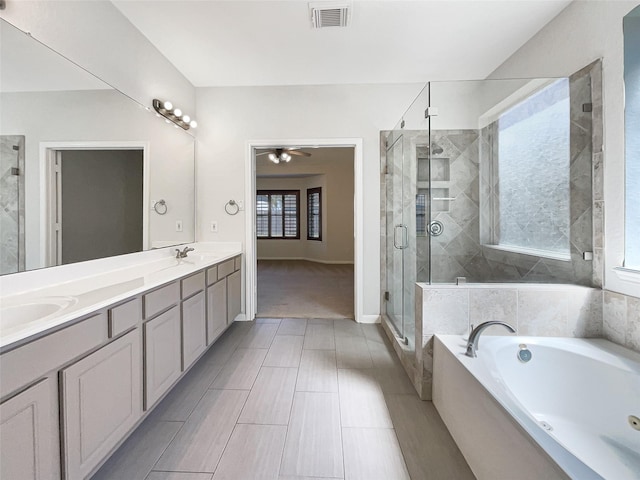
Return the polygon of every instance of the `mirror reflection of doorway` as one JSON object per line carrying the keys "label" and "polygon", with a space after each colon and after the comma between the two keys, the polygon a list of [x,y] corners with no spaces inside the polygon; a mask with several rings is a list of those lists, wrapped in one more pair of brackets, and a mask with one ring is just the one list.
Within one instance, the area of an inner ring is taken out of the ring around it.
{"label": "mirror reflection of doorway", "polygon": [[257,317],[282,318],[354,318],[354,161],[355,149],[351,147],[291,148],[296,154],[291,153],[291,158],[277,163],[268,158],[270,153],[279,154],[278,149],[256,149],[256,190],[255,195],[257,247]]}
{"label": "mirror reflection of doorway", "polygon": [[55,155],[55,220],[51,237],[55,251],[55,264],[60,265],[141,251],[143,247],[143,149],[128,149],[88,150],[74,149],[70,150],[56,150]]}

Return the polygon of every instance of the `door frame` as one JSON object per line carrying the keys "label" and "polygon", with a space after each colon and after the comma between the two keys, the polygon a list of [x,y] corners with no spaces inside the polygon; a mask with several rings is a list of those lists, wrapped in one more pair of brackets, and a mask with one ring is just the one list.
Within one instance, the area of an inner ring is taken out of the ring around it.
{"label": "door frame", "polygon": [[380,315],[364,315],[363,311],[364,293],[363,289],[364,285],[364,205],[363,138],[323,138],[321,139],[284,139],[252,140],[246,141],[245,168],[246,173],[245,190],[245,260],[245,314],[247,320],[254,320],[257,310],[257,247],[255,211],[256,171],[255,150],[260,149],[291,146],[301,148],[320,147],[354,147],[354,311],[355,321],[361,323],[376,323]]}
{"label": "door frame", "polygon": [[58,182],[55,166],[59,151],[64,150],[142,150],[143,156],[143,200],[142,204],[143,230],[143,250],[149,249],[149,224],[150,212],[148,207],[150,190],[149,182],[150,178],[150,171],[149,153],[150,143],[145,141],[64,141],[60,142],[40,142],[39,168],[40,202],[39,214],[40,218],[40,254],[45,266],[57,266],[59,244],[56,240],[55,229],[59,196],[56,186]]}

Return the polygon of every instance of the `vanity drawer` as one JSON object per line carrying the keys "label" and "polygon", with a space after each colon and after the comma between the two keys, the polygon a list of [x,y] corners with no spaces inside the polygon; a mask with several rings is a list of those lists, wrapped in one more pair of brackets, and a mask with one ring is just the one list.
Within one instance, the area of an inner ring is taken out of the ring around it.
{"label": "vanity drawer", "polygon": [[144,314],[144,318],[148,319],[180,301],[180,286],[178,282],[175,282],[158,289],[143,296]]}
{"label": "vanity drawer", "polygon": [[206,276],[206,280],[207,286],[211,285],[217,281],[218,279],[218,267],[219,266],[215,265],[214,266],[207,269]]}
{"label": "vanity drawer", "polygon": [[65,364],[105,342],[108,337],[108,324],[106,312],[92,317],[3,354],[0,358],[2,365],[2,374],[0,378],[0,394],[4,396],[30,383],[48,372],[58,369]]}
{"label": "vanity drawer", "polygon": [[186,278],[181,281],[182,289],[182,299],[187,298],[200,291],[204,290],[205,286],[205,272],[200,272],[196,274]]}
{"label": "vanity drawer", "polygon": [[237,256],[234,260],[234,271],[236,271],[240,270],[242,261],[241,256]]}
{"label": "vanity drawer", "polygon": [[218,277],[217,275],[218,280],[219,280],[229,275],[235,271],[234,266],[234,259],[230,259],[219,264],[218,267]]}
{"label": "vanity drawer", "polygon": [[112,338],[136,326],[141,317],[141,302],[139,298],[135,298],[108,310],[109,312],[109,337]]}

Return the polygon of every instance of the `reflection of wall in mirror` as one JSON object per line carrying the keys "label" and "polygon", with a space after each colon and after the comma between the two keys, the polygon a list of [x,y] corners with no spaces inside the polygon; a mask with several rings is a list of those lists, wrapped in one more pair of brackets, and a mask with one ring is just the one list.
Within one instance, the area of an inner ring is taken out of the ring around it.
{"label": "reflection of wall in mirror", "polygon": [[[148,145],[149,170],[148,177],[150,198],[145,199],[149,209],[153,198],[165,198],[170,209],[163,217],[150,212],[149,242],[166,241],[174,244],[194,241],[194,140],[191,136],[163,123],[153,115],[118,92],[111,90],[74,91],[1,93],[1,105],[0,118],[1,134],[19,133],[26,135],[25,156],[25,192],[26,270],[45,266],[41,244],[41,197],[44,193],[41,189],[42,164],[40,142],[121,142],[142,141]],[[184,231],[176,232],[175,223],[178,219],[182,221]]]}

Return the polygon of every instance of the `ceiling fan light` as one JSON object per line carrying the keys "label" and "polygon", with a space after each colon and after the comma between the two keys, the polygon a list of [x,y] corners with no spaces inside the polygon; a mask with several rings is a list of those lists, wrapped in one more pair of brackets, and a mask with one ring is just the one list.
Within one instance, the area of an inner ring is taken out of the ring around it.
{"label": "ceiling fan light", "polygon": [[268,159],[273,162],[275,163],[279,163],[279,159],[276,154],[272,152],[268,154]]}
{"label": "ceiling fan light", "polygon": [[281,155],[281,159],[286,162],[289,162],[291,159],[291,155],[285,152],[284,151]]}

